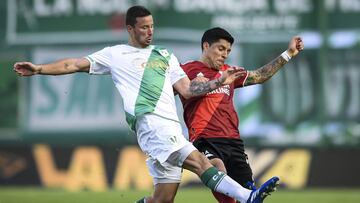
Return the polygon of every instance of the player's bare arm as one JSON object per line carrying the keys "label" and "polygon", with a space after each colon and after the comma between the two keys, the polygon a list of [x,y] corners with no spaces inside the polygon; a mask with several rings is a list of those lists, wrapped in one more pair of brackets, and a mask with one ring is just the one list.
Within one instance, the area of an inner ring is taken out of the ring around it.
{"label": "player's bare arm", "polygon": [[[205,83],[209,81],[209,79],[203,76],[197,76],[197,77],[192,80],[191,79],[190,85],[191,83],[192,82],[196,82]],[[175,96],[179,94],[175,88],[173,88],[174,94]]]}
{"label": "player's bare arm", "polygon": [[30,76],[38,74],[45,75],[58,75],[69,74],[77,72],[88,72],[90,68],[90,63],[87,59],[83,58],[66,58],[68,59],[64,59],[54,62],[55,63],[43,64],[34,64],[30,62],[18,62],[14,64],[14,71],[20,76]]}
{"label": "player's bare arm", "polygon": [[287,50],[282,54],[273,60],[269,63],[253,71],[249,71],[249,75],[244,85],[246,86],[255,84],[259,84],[263,83],[269,79],[280,69],[287,63],[289,59],[295,56],[301,51],[304,49],[304,44],[301,38],[297,36],[293,37],[289,43],[289,46]]}
{"label": "player's bare arm", "polygon": [[190,81],[188,77],[185,77],[181,79],[174,84],[174,89],[186,99],[196,96],[198,96],[203,95],[224,85],[226,85],[230,84],[236,80],[238,78],[244,74],[244,72],[239,68],[233,68],[227,70],[223,72],[221,77],[209,81],[205,80],[193,79],[195,80]]}

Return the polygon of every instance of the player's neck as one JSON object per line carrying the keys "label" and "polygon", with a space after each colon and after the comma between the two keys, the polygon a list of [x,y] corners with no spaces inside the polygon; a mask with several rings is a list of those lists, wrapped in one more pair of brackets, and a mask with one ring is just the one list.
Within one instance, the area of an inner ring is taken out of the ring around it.
{"label": "player's neck", "polygon": [[212,62],[211,64],[211,60],[207,59],[206,57],[202,56],[199,61],[203,63],[204,65],[210,69],[217,70],[214,66]]}
{"label": "player's neck", "polygon": [[140,49],[148,48],[150,45],[142,45],[133,40],[129,39],[127,44],[130,46]]}

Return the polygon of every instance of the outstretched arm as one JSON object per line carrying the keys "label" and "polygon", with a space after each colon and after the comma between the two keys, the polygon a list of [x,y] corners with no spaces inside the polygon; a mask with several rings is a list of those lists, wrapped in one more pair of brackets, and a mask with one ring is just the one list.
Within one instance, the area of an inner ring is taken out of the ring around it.
{"label": "outstretched arm", "polygon": [[209,81],[206,79],[201,80],[195,79],[191,81],[190,81],[188,77],[185,77],[176,82],[173,86],[176,91],[180,94],[186,99],[196,96],[204,95],[205,94],[211,91],[216,89],[221,86],[233,83],[236,79],[246,74],[241,68],[232,68],[223,72],[221,77],[213,80]]}
{"label": "outstretched arm", "polygon": [[289,43],[288,49],[282,54],[273,60],[269,63],[253,71],[249,71],[249,74],[247,79],[245,82],[244,86],[247,86],[255,84],[259,84],[263,83],[269,79],[280,69],[293,57],[297,55],[298,53],[304,49],[304,44],[302,40],[299,36],[294,36]]}
{"label": "outstretched arm", "polygon": [[55,63],[43,64],[39,64],[37,65],[30,62],[18,62],[14,64],[14,71],[20,76],[31,76],[36,74],[49,75],[58,75],[69,74],[77,72],[89,72],[90,67],[90,63],[87,59],[83,58],[66,58],[68,59],[64,59],[54,62]]}

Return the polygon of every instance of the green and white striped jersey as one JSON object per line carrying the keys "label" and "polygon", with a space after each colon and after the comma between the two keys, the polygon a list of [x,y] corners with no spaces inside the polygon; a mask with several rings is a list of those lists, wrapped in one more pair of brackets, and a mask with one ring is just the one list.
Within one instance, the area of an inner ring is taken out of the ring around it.
{"label": "green and white striped jersey", "polygon": [[177,114],[173,89],[172,85],[182,78],[186,76],[179,63],[176,57],[165,48],[152,45],[145,48],[138,48],[123,44],[105,48],[86,57],[91,63],[89,74],[111,74],[113,82],[123,99],[124,107],[126,114],[126,119],[131,129],[134,129],[136,117],[146,113],[152,113],[171,120],[179,121]]}

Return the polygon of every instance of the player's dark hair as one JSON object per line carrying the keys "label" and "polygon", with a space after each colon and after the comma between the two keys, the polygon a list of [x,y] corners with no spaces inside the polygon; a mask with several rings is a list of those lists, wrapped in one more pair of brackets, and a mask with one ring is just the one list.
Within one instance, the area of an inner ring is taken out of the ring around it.
{"label": "player's dark hair", "polygon": [[135,25],[137,21],[136,20],[137,17],[145,17],[151,15],[151,12],[149,10],[142,6],[137,6],[139,5],[131,7],[127,10],[126,17],[126,25],[134,26]]}
{"label": "player's dark hair", "polygon": [[232,45],[234,41],[234,39],[231,35],[230,33],[223,29],[219,27],[214,27],[216,28],[212,28],[205,31],[202,37],[201,42],[201,47],[203,51],[203,43],[206,42],[210,45],[215,42],[220,41],[218,40],[223,39],[227,41]]}

